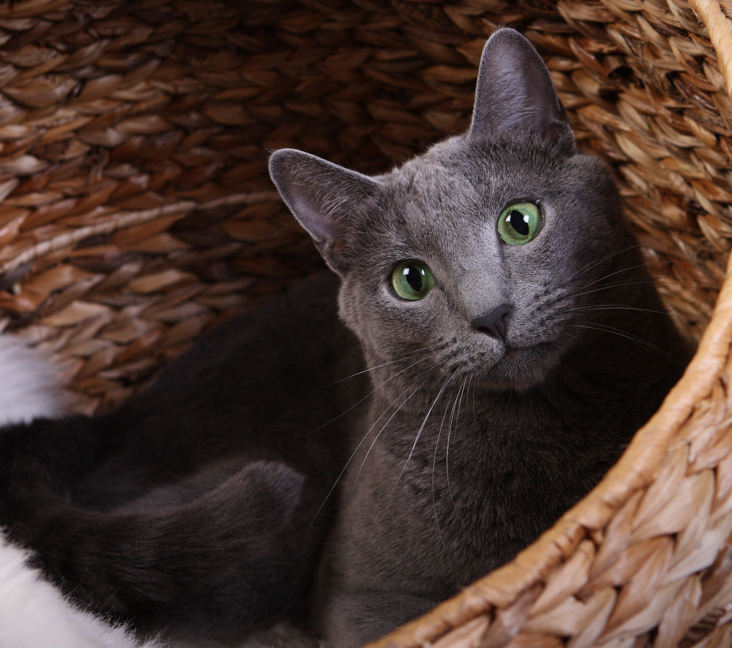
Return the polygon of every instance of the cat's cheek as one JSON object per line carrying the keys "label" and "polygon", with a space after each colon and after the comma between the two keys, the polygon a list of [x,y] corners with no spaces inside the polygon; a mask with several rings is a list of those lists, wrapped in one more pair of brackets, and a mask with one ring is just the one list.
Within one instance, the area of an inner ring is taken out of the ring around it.
{"label": "cat's cheek", "polygon": [[357,335],[360,335],[359,326],[359,314],[361,309],[358,306],[358,296],[354,294],[353,287],[346,277],[341,286],[338,296],[339,317],[343,323]]}
{"label": "cat's cheek", "polygon": [[389,342],[394,338],[394,334],[388,335],[389,327],[385,325],[385,314],[388,310],[384,303],[384,299],[380,292],[372,293],[365,293],[358,282],[354,281],[347,275],[343,282],[338,296],[339,316],[342,322],[360,339],[369,361],[384,362],[385,351],[389,348]]}
{"label": "cat's cheek", "polygon": [[341,303],[341,318],[361,339],[365,353],[370,363],[379,364],[402,360],[406,354],[437,347],[444,343],[440,322],[445,322],[444,314],[436,311],[431,295],[420,301],[405,301],[385,291],[379,291],[371,295],[352,296]]}

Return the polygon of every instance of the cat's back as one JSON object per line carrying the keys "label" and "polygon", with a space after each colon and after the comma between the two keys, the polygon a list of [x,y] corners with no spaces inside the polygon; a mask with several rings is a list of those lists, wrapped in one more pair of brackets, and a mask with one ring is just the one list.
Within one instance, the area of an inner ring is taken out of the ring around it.
{"label": "cat's back", "polygon": [[[146,393],[150,396],[173,383],[183,380],[213,378],[217,384],[224,381],[220,371],[225,375],[239,374],[245,383],[261,384],[262,377],[275,374],[281,361],[288,364],[288,368],[309,368],[313,359],[322,355],[325,346],[338,345],[347,349],[357,343],[338,320],[337,307],[337,296],[340,283],[337,277],[331,273],[323,273],[303,282],[259,308],[248,310],[214,328],[184,354],[170,364]],[[252,375],[251,370],[256,370],[256,376]],[[240,388],[241,382],[233,387]]]}

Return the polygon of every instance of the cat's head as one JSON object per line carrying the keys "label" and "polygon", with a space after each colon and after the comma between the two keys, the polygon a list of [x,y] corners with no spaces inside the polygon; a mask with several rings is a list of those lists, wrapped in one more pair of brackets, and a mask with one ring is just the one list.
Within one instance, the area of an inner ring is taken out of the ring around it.
{"label": "cat's head", "polygon": [[402,375],[394,384],[433,378],[438,387],[451,376],[471,375],[475,381],[495,389],[526,389],[543,381],[582,332],[573,326],[581,320],[588,287],[608,270],[617,252],[634,244],[622,223],[621,207],[612,176],[600,160],[577,153],[573,132],[545,65],[530,43],[513,29],[498,30],[486,44],[481,61],[472,123],[468,132],[441,142],[396,170],[371,178],[293,149],[275,151],[270,160],[271,176],[289,208],[315,241],[327,264],[342,277],[340,305],[342,319],[361,338],[370,366],[390,363],[383,376]]}

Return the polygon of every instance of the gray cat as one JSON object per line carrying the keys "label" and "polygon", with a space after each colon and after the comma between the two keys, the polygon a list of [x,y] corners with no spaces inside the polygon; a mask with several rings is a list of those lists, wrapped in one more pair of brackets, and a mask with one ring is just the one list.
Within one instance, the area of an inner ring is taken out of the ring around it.
{"label": "gray cat", "polygon": [[665,312],[624,216],[612,174],[601,160],[577,152],[573,132],[544,63],[528,41],[514,30],[501,29],[486,43],[481,62],[472,124],[467,133],[445,140],[392,172],[371,178],[289,148],[271,155],[270,173],[289,208],[312,237],[326,262],[340,277],[339,316],[361,341],[373,386],[368,415],[353,432],[350,464],[340,480],[340,508],[319,573],[313,613],[316,626],[332,647],[351,648],[374,639],[424,612],[514,556],[595,485],[623,451],[636,429],[656,410],[690,357],[690,349]]}
{"label": "gray cat", "polygon": [[653,413],[682,371],[691,351],[666,314],[624,217],[611,172],[598,159],[577,153],[571,128],[541,58],[518,32],[500,29],[488,42],[481,62],[472,127],[386,175],[370,178],[292,149],[275,152],[271,159],[272,177],[295,216],[312,235],[325,260],[338,275],[303,284],[281,301],[226,322],[170,365],[151,387],[108,415],[41,419],[0,429],[0,526],[4,540],[30,551],[30,563],[77,605],[103,618],[125,623],[139,633],[234,634],[285,618],[306,622],[335,648],[358,646],[412,619],[512,557],[588,491],[614,463],[638,427]]}

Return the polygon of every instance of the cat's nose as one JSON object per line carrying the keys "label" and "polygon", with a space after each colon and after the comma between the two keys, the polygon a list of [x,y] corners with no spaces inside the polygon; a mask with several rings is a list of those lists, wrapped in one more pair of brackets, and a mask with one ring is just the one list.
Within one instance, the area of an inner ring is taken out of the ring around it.
{"label": "cat's nose", "polygon": [[487,313],[476,318],[471,322],[471,326],[475,329],[502,341],[506,342],[506,317],[513,309],[513,305],[504,303]]}

